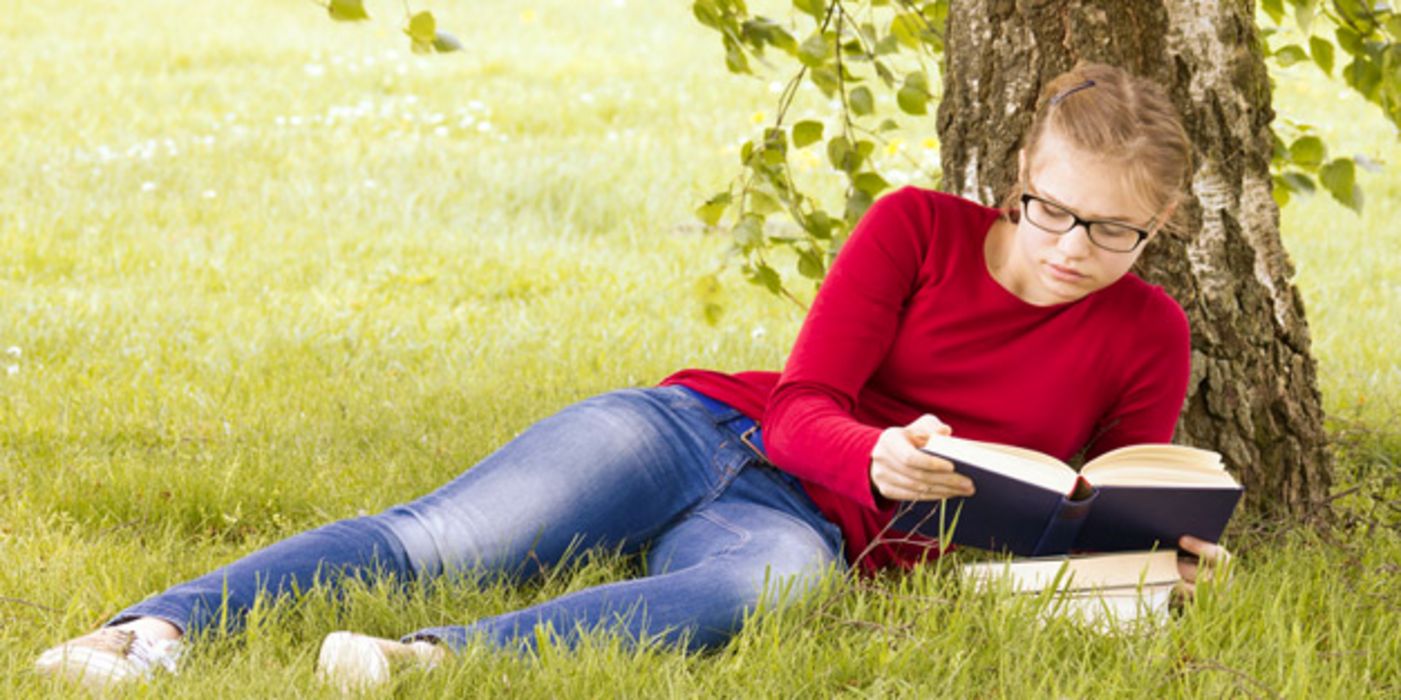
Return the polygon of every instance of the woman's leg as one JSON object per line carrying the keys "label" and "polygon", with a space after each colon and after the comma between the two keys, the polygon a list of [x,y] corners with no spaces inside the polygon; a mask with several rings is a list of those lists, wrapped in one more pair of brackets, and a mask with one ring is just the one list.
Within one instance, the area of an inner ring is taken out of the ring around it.
{"label": "woman's leg", "polygon": [[189,633],[223,621],[236,628],[259,595],[279,595],[307,589],[318,581],[333,584],[344,576],[393,575],[402,580],[468,568],[504,575],[528,574],[561,561],[569,553],[600,545],[634,550],[687,512],[716,498],[750,456],[730,432],[717,428],[712,417],[683,388],[669,387],[616,391],[575,404],[538,423],[451,482],[424,497],[373,516],[342,521],[289,538],[202,577],[180,585],[120,613],[110,625],[148,617],[162,619]]}
{"label": "woman's leg", "polygon": [[771,603],[794,600],[810,589],[829,568],[842,565],[840,533],[817,513],[816,507],[772,468],[755,466],[745,469],[732,488],[714,502],[690,514],[659,537],[648,554],[649,576],[585,589],[536,606],[477,621],[465,627],[430,628],[410,634],[404,640],[426,639],[440,641],[456,649],[476,639],[506,648],[523,649],[534,647],[536,626],[543,626],[566,643],[574,643],[582,632],[601,630],[621,634],[629,641],[655,640],[696,651],[724,644],[739,630],[745,615],[766,598]]}

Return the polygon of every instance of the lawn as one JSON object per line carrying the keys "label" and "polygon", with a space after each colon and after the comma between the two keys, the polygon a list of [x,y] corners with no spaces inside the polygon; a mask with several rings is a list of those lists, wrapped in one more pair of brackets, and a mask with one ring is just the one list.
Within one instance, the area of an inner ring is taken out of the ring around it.
{"label": "lawn", "polygon": [[[773,75],[757,81],[726,74],[718,40],[675,1],[420,3],[468,45],[465,53],[429,58],[409,53],[391,2],[370,2],[374,24],[336,25],[310,2],[0,2],[0,154],[0,513],[0,696],[24,698],[76,692],[34,676],[30,664],[42,648],[90,629],[127,604],[309,526],[383,508],[434,488],[536,420],[575,400],[617,387],[649,385],[679,367],[779,368],[802,319],[796,307],[725,274],[728,310],[716,328],[702,322],[695,280],[724,267],[725,241],[701,232],[691,211],[737,172],[738,148],[774,106]],[[1279,111],[1318,126],[1338,152],[1367,154],[1384,168],[1361,176],[1369,204],[1359,217],[1320,196],[1290,204],[1281,220],[1311,321],[1324,398],[1339,455],[1340,527],[1323,531],[1279,522],[1233,532],[1241,570],[1228,592],[1210,591],[1168,628],[1104,637],[1061,622],[1039,627],[1034,604],[962,593],[937,566],[903,578],[838,582],[800,607],[762,617],[724,651],[701,657],[627,648],[602,637],[574,653],[548,648],[536,660],[480,653],[386,691],[411,696],[1055,696],[1395,696],[1401,693],[1401,535],[1396,528],[1401,431],[1401,144],[1376,111],[1301,64],[1277,74]],[[197,645],[179,677],[163,677],[132,695],[185,698],[321,696],[312,661],[324,634],[346,628],[387,635],[489,615],[623,575],[634,563],[604,556],[520,590],[453,584],[352,589],[339,604],[317,594],[257,611],[246,633]],[[938,156],[916,133],[885,155],[924,161]]]}

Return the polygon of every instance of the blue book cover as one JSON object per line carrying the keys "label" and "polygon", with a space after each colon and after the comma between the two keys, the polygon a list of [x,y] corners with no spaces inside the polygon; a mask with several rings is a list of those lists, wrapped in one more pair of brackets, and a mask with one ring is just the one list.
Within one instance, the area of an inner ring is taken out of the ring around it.
{"label": "blue book cover", "polygon": [[1118,449],[1086,464],[1080,473],[1052,457],[1024,449],[936,435],[923,450],[952,462],[956,471],[972,479],[977,493],[967,498],[901,503],[891,528],[981,549],[1009,551],[1020,556],[1043,556],[1079,551],[1123,551],[1175,546],[1179,536],[1186,533],[1211,541],[1218,540],[1242,495],[1241,487],[1224,469],[1216,452],[1174,445],[1142,445]]}

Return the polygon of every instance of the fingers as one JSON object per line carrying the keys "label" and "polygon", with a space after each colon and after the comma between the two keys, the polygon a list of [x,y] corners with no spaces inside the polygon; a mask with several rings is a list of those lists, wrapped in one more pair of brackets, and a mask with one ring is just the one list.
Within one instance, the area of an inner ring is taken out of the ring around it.
{"label": "fingers", "polygon": [[1185,534],[1179,540],[1178,544],[1181,549],[1195,556],[1191,558],[1180,558],[1178,562],[1180,576],[1189,589],[1195,589],[1195,584],[1212,580],[1218,573],[1223,576],[1228,574],[1231,555],[1229,551],[1219,545]]}
{"label": "fingers", "polygon": [[[911,433],[911,428],[891,428],[882,433],[873,452],[870,473],[872,483],[883,497],[898,500],[934,500],[973,494],[972,480],[953,471],[953,465],[948,461],[920,451],[914,441],[924,441]],[[930,421],[938,421],[930,415],[925,428],[932,430],[939,428]]]}
{"label": "fingers", "polygon": [[930,435],[952,435],[952,428],[931,414],[924,414],[905,427],[905,432],[918,447],[922,447]]}
{"label": "fingers", "polygon": [[1204,566],[1223,566],[1230,560],[1231,556],[1228,550],[1215,543],[1208,542],[1190,535],[1183,535],[1179,540],[1179,548],[1197,556]]}

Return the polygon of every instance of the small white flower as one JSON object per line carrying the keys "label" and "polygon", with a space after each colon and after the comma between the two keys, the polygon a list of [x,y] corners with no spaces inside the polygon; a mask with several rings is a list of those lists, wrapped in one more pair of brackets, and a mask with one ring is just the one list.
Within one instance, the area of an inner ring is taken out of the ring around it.
{"label": "small white flower", "polygon": [[449,133],[449,129],[444,126],[439,126],[434,129],[434,133],[436,136],[443,137],[447,136]]}
{"label": "small white flower", "polygon": [[141,187],[141,191],[147,193],[155,191],[157,187],[155,183],[151,181],[147,181],[142,183]]}
{"label": "small white flower", "polygon": [[767,332],[765,326],[760,325],[753,328],[750,334],[752,339],[757,341],[765,337]]}
{"label": "small white flower", "polygon": [[19,365],[9,365],[7,368],[7,376],[16,376],[19,372],[20,368]]}
{"label": "small white flower", "polygon": [[324,66],[317,64],[306,64],[304,67],[305,74],[310,77],[317,78],[324,76],[325,72]]}
{"label": "small white flower", "polygon": [[474,111],[483,111],[486,109],[486,105],[482,101],[478,100],[471,100],[468,104],[468,108]]}
{"label": "small white flower", "polygon": [[781,93],[784,89],[785,85],[780,81],[772,81],[768,87],[769,92],[773,94],[777,94]]}
{"label": "small white flower", "polygon": [[294,127],[303,125],[303,118],[299,115],[295,115],[290,118],[289,123]]}
{"label": "small white flower", "polygon": [[477,131],[483,133],[490,132],[493,128],[492,123],[484,121],[477,124],[476,127]]}
{"label": "small white flower", "polygon": [[458,124],[460,128],[467,128],[471,126],[475,123],[476,118],[469,114],[464,116],[460,119]]}
{"label": "small white flower", "polygon": [[579,95],[580,101],[587,104],[592,104],[595,100],[594,96],[591,92],[586,92]]}
{"label": "small white flower", "polygon": [[217,192],[212,189],[204,190],[201,196],[205,199],[213,199],[217,196]]}
{"label": "small white flower", "polygon": [[285,126],[287,122],[286,117],[278,115],[274,121],[277,126]]}
{"label": "small white flower", "polygon": [[5,351],[7,355],[13,358],[18,359],[22,356],[22,352],[21,348],[17,346],[10,346]]}
{"label": "small white flower", "polygon": [[377,186],[377,182],[372,179],[367,179],[362,182],[364,189],[375,189]]}

